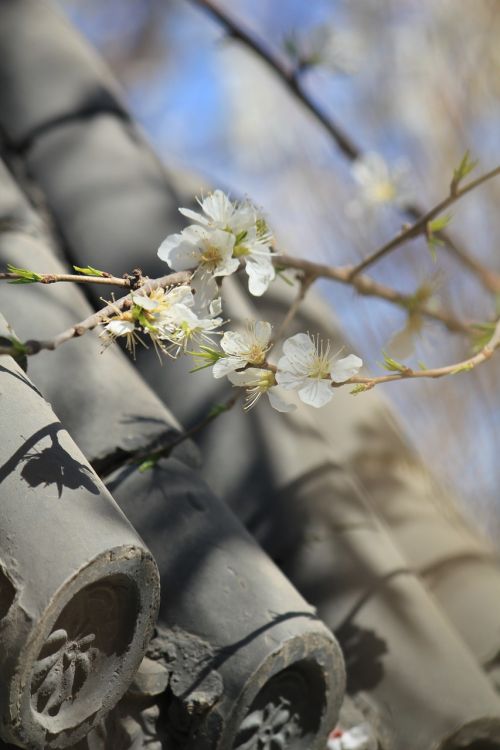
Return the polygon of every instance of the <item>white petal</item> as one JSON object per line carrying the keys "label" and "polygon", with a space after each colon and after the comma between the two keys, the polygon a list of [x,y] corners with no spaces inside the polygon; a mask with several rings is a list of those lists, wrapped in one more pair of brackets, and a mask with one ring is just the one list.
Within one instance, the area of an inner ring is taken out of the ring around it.
{"label": "white petal", "polygon": [[246,362],[236,357],[223,357],[218,360],[213,366],[213,370],[212,370],[214,378],[220,378],[225,376],[244,366]]}
{"label": "white petal", "polygon": [[235,258],[230,258],[223,263],[219,265],[213,273],[214,276],[226,276],[230,275],[234,273],[238,270],[239,266],[239,260]]}
{"label": "white petal", "polygon": [[105,327],[106,330],[110,332],[114,336],[118,336],[125,335],[133,331],[135,327],[134,323],[130,321],[118,320],[113,320],[108,323]]}
{"label": "white petal", "polygon": [[160,245],[157,252],[158,257],[162,260],[166,262],[170,265],[170,256],[172,249],[181,243],[183,239],[181,234],[173,234],[166,237]]}
{"label": "white petal", "polygon": [[253,386],[257,385],[259,381],[268,375],[269,371],[259,368],[253,368],[251,367],[239,372],[232,371],[228,376],[229,381],[234,385],[242,387]]}
{"label": "white petal", "polygon": [[272,327],[270,323],[266,321],[255,321],[255,337],[257,341],[263,348],[267,347],[271,338],[272,331]]}
{"label": "white petal", "polygon": [[276,410],[283,413],[292,411],[296,409],[296,405],[288,402],[283,399],[279,393],[279,389],[274,386],[269,389],[267,393],[271,406]]}
{"label": "white petal", "polygon": [[307,404],[318,408],[323,406],[331,400],[333,393],[330,380],[314,378],[309,378],[305,387],[301,388],[298,393],[301,400]]}
{"label": "white petal", "polygon": [[171,268],[176,271],[182,271],[191,269],[196,267],[199,263],[201,252],[198,246],[192,242],[186,239],[181,235],[176,235],[181,238],[177,244],[169,246],[168,251],[162,252],[162,245],[157,253],[161,259],[166,261]]}
{"label": "white petal", "polygon": [[249,291],[254,296],[262,296],[267,290],[270,283],[275,279],[275,270],[273,265],[267,261],[263,263],[249,257],[248,257],[245,264],[245,269],[249,278]]}
{"label": "white petal", "polygon": [[241,332],[226,331],[222,337],[221,342],[221,347],[227,355],[234,356],[244,357],[248,351],[249,345],[247,338]]}
{"label": "white petal", "polygon": [[134,304],[146,310],[151,311],[155,309],[158,305],[157,301],[143,295],[133,294],[131,296]]}
{"label": "white petal", "polygon": [[203,225],[208,225],[208,220],[201,214],[190,209],[184,208],[179,208],[179,212],[186,217],[199,223]]}
{"label": "white petal", "polygon": [[191,286],[183,286],[175,287],[168,292],[166,296],[168,300],[172,305],[177,304],[182,304],[188,307],[193,306],[194,299],[193,298],[193,291]]}
{"label": "white petal", "polygon": [[289,361],[282,357],[278,363],[278,368],[275,375],[276,381],[280,386],[287,390],[297,389],[303,386],[306,381],[306,377],[301,375],[297,375],[287,369],[280,369],[280,363],[285,360]]}
{"label": "white petal", "polygon": [[218,310],[216,304],[213,310],[211,308],[212,304],[217,296],[219,293],[219,288],[214,278],[210,273],[199,270],[193,276],[191,280],[191,284],[194,294],[194,310],[199,314],[205,315],[208,313],[216,316],[222,310]]}
{"label": "white petal", "polygon": [[209,306],[209,315],[212,316],[216,316],[221,314],[222,312],[222,301],[220,296],[212,300],[212,301]]}
{"label": "white petal", "polygon": [[203,210],[208,217],[215,223],[221,226],[227,225],[229,222],[234,212],[234,206],[230,200],[222,190],[216,190],[204,199],[201,204]]}
{"label": "white petal", "polygon": [[301,360],[308,361],[310,356],[315,353],[315,345],[310,336],[304,333],[298,333],[284,341],[283,346],[283,350],[284,354],[291,358],[297,357]]}
{"label": "white petal", "polygon": [[345,382],[351,377],[357,374],[363,363],[360,357],[353,354],[351,354],[346,357],[339,360],[333,363],[330,373],[333,381],[339,383]]}

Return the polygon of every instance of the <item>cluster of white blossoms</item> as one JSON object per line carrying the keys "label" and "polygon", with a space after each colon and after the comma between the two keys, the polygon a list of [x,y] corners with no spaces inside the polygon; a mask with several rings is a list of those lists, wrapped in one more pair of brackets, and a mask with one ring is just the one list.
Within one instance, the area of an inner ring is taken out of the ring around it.
{"label": "cluster of white blossoms", "polygon": [[[264,221],[250,202],[233,203],[220,189],[200,201],[202,213],[180,208],[182,213],[198,223],[167,237],[158,250],[158,254],[174,271],[193,271],[190,282],[166,290],[160,287],[133,292],[124,304],[110,303],[112,314],[105,319],[102,336],[107,345],[122,336],[133,355],[138,342],[145,346],[144,336],[150,337],[158,353],[163,352],[174,358],[188,352],[203,363],[194,370],[211,367],[214,378],[227,377],[234,386],[245,389],[247,410],[265,393],[273,408],[284,413],[297,407],[286,399],[286,392],[295,391],[302,402],[318,408],[329,402],[333,395],[333,385],[344,383],[356,374],[362,365],[361,359],[353,354],[340,358],[340,352],[332,355],[330,343],[300,332],[284,341],[282,355],[275,366],[268,361],[268,354],[273,347],[271,323],[264,321],[250,321],[244,331],[218,331],[225,322],[221,316],[220,278],[232,274],[244,263],[249,279],[249,291],[258,296],[264,293],[275,276],[270,234]],[[213,337],[222,334],[219,344]]]}
{"label": "cluster of white blossoms", "polygon": [[281,391],[296,391],[301,402],[318,408],[327,404],[334,394],[332,383],[342,384],[357,374],[363,362],[354,353],[339,359],[340,352],[332,355],[330,343],[304,333],[299,333],[285,340],[283,344],[283,355],[275,367],[267,364],[266,355],[271,346],[271,325],[264,321],[249,323],[245,332],[225,332],[220,343],[223,353],[213,365],[213,375],[217,378],[225,376],[235,385],[247,389],[247,408],[253,406],[262,394],[266,393],[273,408],[283,412],[293,410],[296,406],[286,401]]}
{"label": "cluster of white blossoms", "polygon": [[137,342],[144,344],[141,334],[147,334],[151,339],[156,349],[175,357],[193,341],[197,344],[212,343],[211,336],[222,323],[222,318],[215,316],[213,307],[205,316],[196,306],[192,288],[186,284],[167,290],[159,288],[152,291],[147,295],[139,294],[132,294],[129,304],[122,309],[111,304],[115,314],[106,324],[102,335],[106,344],[111,343],[118,337],[125,337],[127,347],[134,355]]}
{"label": "cluster of white blossoms", "polygon": [[168,236],[159,247],[158,256],[176,271],[194,270],[196,275],[203,280],[231,275],[243,264],[249,279],[248,284],[250,293],[255,296],[262,296],[275,276],[271,246],[272,236],[264,219],[250,201],[232,202],[221,189],[216,191],[199,201],[201,213],[184,208],[179,209],[182,214],[195,222],[179,233]]}

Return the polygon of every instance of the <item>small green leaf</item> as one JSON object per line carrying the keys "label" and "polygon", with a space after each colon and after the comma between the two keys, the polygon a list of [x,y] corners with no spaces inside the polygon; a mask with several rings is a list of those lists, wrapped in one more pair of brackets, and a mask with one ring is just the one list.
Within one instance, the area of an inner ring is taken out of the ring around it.
{"label": "small green leaf", "polygon": [[427,223],[427,231],[432,234],[432,233],[440,231],[449,225],[454,215],[450,213],[449,214],[445,214],[434,219]]}
{"label": "small green leaf", "polygon": [[43,276],[33,271],[27,270],[29,269],[18,268],[10,264],[7,264],[7,268],[9,273],[16,274],[19,278],[11,280],[7,283],[14,284],[25,284],[34,283],[42,281]]}
{"label": "small green leaf", "polygon": [[453,172],[453,177],[450,186],[450,194],[455,195],[458,189],[460,182],[469,174],[474,170],[478,163],[478,161],[472,161],[468,150],[467,149],[458,167]]}
{"label": "small green leaf", "polygon": [[158,457],[151,456],[142,461],[138,468],[139,472],[143,473],[155,467],[158,461]]}
{"label": "small green leaf", "polygon": [[431,255],[433,262],[436,264],[437,260],[436,247],[444,245],[443,241],[437,237],[433,236],[427,237],[427,245]]}
{"label": "small green leaf", "polygon": [[475,354],[485,347],[489,342],[495,330],[496,324],[493,322],[485,322],[483,323],[475,323],[473,326],[474,331],[471,336],[472,344],[472,350]]}
{"label": "small green leaf", "polygon": [[444,241],[435,234],[448,226],[452,219],[452,214],[446,214],[428,222],[426,228],[426,234],[427,244],[433,260],[435,263],[437,259],[436,254],[436,247],[444,245]]}
{"label": "small green leaf", "polygon": [[8,346],[12,347],[12,351],[11,356],[25,372],[27,372],[28,362],[27,352],[28,350],[25,344],[18,339],[13,335],[6,337],[0,337],[0,346]]}
{"label": "small green leaf", "polygon": [[105,272],[94,268],[92,266],[80,267],[74,265],[73,268],[77,273],[88,276],[104,277],[110,275]]}
{"label": "small green leaf", "polygon": [[383,352],[384,358],[384,362],[380,363],[383,368],[389,371],[404,373],[410,370],[407,366],[390,357],[387,353]]}
{"label": "small green leaf", "polygon": [[428,368],[424,362],[420,360],[419,360],[417,364],[418,364],[419,369],[423,371],[427,370]]}
{"label": "small green leaf", "polygon": [[369,388],[366,384],[357,384],[350,390],[350,394],[355,395],[362,393],[370,389]]}

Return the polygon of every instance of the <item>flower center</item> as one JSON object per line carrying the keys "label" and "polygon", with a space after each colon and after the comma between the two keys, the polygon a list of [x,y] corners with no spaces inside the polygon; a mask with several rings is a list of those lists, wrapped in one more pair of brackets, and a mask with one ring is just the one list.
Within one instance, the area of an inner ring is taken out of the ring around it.
{"label": "flower center", "polygon": [[322,355],[318,353],[313,359],[311,364],[311,368],[309,373],[309,377],[313,378],[322,379],[326,379],[330,378],[330,360],[327,354]]}
{"label": "flower center", "polygon": [[234,248],[233,252],[233,256],[237,258],[248,255],[249,251],[247,247],[243,245],[239,244]]}
{"label": "flower center", "polygon": [[213,271],[217,266],[220,261],[221,261],[222,257],[219,250],[216,246],[209,245],[204,251],[201,255],[200,261],[209,269]]}
{"label": "flower center", "polygon": [[250,364],[258,365],[263,363],[265,359],[265,351],[260,344],[254,344],[249,348],[247,359]]}
{"label": "flower center", "polygon": [[394,184],[391,181],[387,180],[385,181],[381,181],[375,184],[372,189],[373,198],[375,202],[383,203],[392,201],[396,196],[396,192]]}

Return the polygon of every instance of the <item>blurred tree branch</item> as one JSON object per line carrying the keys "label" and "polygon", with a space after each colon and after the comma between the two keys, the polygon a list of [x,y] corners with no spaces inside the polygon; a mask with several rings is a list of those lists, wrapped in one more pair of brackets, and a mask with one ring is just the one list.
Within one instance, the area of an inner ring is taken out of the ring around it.
{"label": "blurred tree branch", "polygon": [[[211,0],[190,0],[196,5],[208,11],[223,27],[231,37],[241,42],[262,60],[324,128],[347,159],[352,162],[362,157],[363,151],[343,129],[321,110],[311,97],[303,85],[300,76],[301,70],[285,66],[279,58],[266,48],[262,42],[250,34],[233,18]],[[449,251],[470,271],[476,276],[487,290],[495,294],[500,293],[500,273],[484,267],[478,260],[473,257],[447,232],[441,232],[440,235]],[[402,209],[411,220],[418,224],[426,218],[428,212],[416,204],[409,204]]]}

